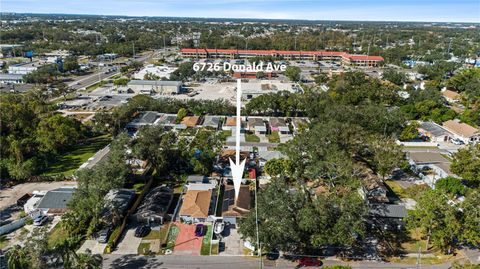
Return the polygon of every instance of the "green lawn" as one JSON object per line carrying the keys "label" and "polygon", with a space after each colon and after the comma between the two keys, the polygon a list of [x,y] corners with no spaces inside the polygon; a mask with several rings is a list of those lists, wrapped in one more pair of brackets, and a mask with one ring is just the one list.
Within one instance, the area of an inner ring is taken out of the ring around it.
{"label": "green lawn", "polygon": [[77,145],[73,150],[64,153],[59,156],[53,163],[43,174],[45,176],[50,176],[61,175],[65,177],[69,177],[85,162],[91,157],[99,150],[106,146],[111,140],[108,135],[104,135],[92,138],[91,138],[83,145]]}
{"label": "green lawn", "polygon": [[246,132],[245,137],[246,142],[260,142],[260,138],[254,134],[247,133]]}
{"label": "green lawn", "polygon": [[[151,230],[149,234],[142,239],[147,240],[156,240],[160,239],[161,234],[160,230]],[[163,227],[162,228],[163,230]]]}
{"label": "green lawn", "polygon": [[149,253],[150,249],[150,244],[151,243],[143,242],[139,244],[137,251],[139,255],[145,255]]}
{"label": "green lawn", "polygon": [[8,244],[9,243],[9,239],[5,236],[7,235],[4,235],[0,236],[0,249],[1,249],[5,248]]}
{"label": "green lawn", "polygon": [[52,229],[48,235],[48,238],[47,243],[49,248],[53,248],[54,247],[68,238],[68,232],[62,227],[61,223],[57,223],[53,229]]}
{"label": "green lawn", "polygon": [[280,143],[280,140],[279,133],[276,131],[272,132],[270,133],[272,134],[268,134],[267,137],[270,143]]}
{"label": "green lawn", "polygon": [[231,136],[232,135],[232,131],[230,130],[223,130],[219,132],[219,136],[222,141],[226,141],[227,137]]}
{"label": "green lawn", "polygon": [[210,251],[211,241],[213,229],[212,225],[207,225],[207,231],[203,238],[202,245],[200,253],[202,255],[210,255]]}

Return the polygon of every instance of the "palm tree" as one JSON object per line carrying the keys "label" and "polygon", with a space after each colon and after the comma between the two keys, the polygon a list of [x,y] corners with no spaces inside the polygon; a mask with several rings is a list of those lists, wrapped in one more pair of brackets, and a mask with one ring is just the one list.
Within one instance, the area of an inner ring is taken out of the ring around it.
{"label": "palm tree", "polygon": [[29,265],[27,255],[27,251],[23,248],[18,245],[16,245],[6,252],[7,260],[7,265],[9,269],[25,269],[29,267]]}
{"label": "palm tree", "polygon": [[75,268],[88,269],[100,269],[102,264],[103,260],[102,256],[98,254],[92,255],[90,251],[91,250],[87,250],[87,253],[81,254],[78,255],[77,267]]}

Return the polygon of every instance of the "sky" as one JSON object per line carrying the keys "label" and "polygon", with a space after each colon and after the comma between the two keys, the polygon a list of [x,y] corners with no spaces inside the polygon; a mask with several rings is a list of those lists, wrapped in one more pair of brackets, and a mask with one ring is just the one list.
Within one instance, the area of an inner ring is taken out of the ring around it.
{"label": "sky", "polygon": [[480,0],[156,0],[155,0],[0,0],[0,8],[1,12],[36,13],[89,14],[106,15],[151,16],[220,18],[247,18],[280,19],[336,20],[397,21],[455,22],[473,22],[480,23]]}

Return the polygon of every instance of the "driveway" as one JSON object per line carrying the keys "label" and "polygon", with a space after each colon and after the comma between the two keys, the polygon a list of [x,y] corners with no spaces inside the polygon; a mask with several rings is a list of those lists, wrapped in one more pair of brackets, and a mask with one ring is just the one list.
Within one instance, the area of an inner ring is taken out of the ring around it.
{"label": "driveway", "polygon": [[86,240],[82,246],[77,250],[77,253],[86,253],[88,248],[91,252],[91,254],[103,254],[106,246],[107,244],[98,243],[96,240],[88,239],[90,240]]}
{"label": "driveway", "polygon": [[176,223],[176,226],[180,229],[175,243],[173,254],[176,255],[195,256],[199,256],[202,244],[203,237],[199,237],[195,236],[195,225],[191,225],[180,223]]}
{"label": "driveway", "polygon": [[130,254],[135,254],[135,256],[138,252],[138,247],[140,243],[142,240],[142,238],[138,238],[134,236],[136,227],[135,226],[133,227],[129,227],[123,234],[122,238],[121,238],[119,243],[116,248],[117,249],[111,253],[116,254],[121,254],[125,255]]}
{"label": "driveway", "polygon": [[244,242],[241,238],[236,228],[232,227],[225,227],[225,229],[223,233],[222,234],[223,237],[220,243],[220,250],[219,255],[230,256],[244,255],[243,251],[244,247]]}

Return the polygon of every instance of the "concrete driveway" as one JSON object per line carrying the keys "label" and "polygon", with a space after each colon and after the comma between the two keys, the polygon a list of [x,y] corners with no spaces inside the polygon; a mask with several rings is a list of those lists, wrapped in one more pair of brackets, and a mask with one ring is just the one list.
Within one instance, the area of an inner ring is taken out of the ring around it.
{"label": "concrete driveway", "polygon": [[131,254],[135,254],[135,256],[138,252],[138,247],[140,243],[142,240],[142,238],[138,238],[134,236],[136,227],[135,226],[133,227],[129,227],[123,235],[117,247],[112,253],[115,254],[120,254],[124,255]]}
{"label": "concrete driveway", "polygon": [[103,254],[106,246],[108,245],[106,244],[99,243],[95,240],[89,239],[90,240],[86,240],[82,246],[77,251],[77,253],[86,253],[88,248],[91,252],[91,254]]}
{"label": "concrete driveway", "polygon": [[233,256],[244,255],[243,251],[244,247],[244,242],[241,238],[236,228],[232,227],[225,227],[225,229],[223,233],[222,232],[223,237],[220,243],[221,248],[220,249],[219,255],[229,256]]}

